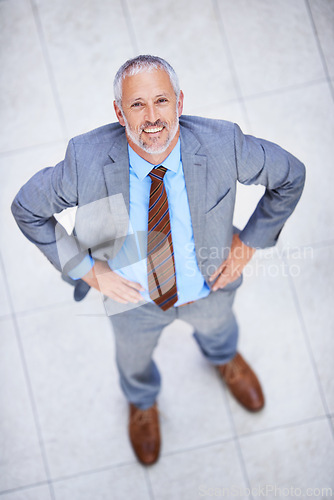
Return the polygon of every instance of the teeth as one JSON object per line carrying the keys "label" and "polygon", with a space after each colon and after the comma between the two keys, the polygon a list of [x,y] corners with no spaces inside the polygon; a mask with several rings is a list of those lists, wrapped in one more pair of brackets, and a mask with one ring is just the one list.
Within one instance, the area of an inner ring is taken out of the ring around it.
{"label": "teeth", "polygon": [[147,128],[143,130],[147,133],[155,133],[159,132],[163,130],[163,127],[157,127],[155,128]]}

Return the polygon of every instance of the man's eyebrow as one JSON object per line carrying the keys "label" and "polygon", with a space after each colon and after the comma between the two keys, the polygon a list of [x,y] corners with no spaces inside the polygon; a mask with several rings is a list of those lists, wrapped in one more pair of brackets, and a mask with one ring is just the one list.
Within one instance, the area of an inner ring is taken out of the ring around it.
{"label": "man's eyebrow", "polygon": [[130,100],[131,103],[142,100],[144,99],[142,97],[138,97],[134,99],[130,99]]}
{"label": "man's eyebrow", "polygon": [[[154,98],[165,97],[169,98],[170,96],[171,95],[167,92],[163,92],[165,93],[160,93],[155,96]],[[129,102],[132,103],[143,100],[146,100],[142,97],[139,97],[131,99],[130,100]]]}

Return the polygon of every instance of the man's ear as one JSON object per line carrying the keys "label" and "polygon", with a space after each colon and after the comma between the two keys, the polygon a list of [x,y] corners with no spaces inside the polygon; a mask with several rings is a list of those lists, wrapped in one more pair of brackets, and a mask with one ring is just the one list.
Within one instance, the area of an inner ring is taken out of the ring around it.
{"label": "man's ear", "polygon": [[178,105],[178,116],[179,118],[182,114],[183,110],[183,108],[184,95],[181,89],[179,96]]}
{"label": "man's ear", "polygon": [[113,102],[113,103],[116,116],[119,122],[122,126],[125,126],[125,123],[122,110],[120,109],[116,103],[116,101]]}

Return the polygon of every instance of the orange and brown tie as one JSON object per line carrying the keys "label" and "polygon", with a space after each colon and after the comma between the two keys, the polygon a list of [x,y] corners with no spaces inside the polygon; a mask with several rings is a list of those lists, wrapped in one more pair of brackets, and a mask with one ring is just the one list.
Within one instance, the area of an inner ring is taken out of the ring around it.
{"label": "orange and brown tie", "polygon": [[177,293],[175,269],[174,255],[171,232],[168,202],[163,180],[166,170],[162,165],[153,169],[149,174],[151,183],[148,218],[147,261],[148,280],[149,294],[151,298],[161,309],[166,310],[173,306],[178,301]]}

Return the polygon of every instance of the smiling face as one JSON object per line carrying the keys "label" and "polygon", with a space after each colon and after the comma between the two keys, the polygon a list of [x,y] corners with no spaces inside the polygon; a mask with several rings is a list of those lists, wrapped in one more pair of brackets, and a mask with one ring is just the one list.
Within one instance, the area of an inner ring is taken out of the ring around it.
{"label": "smiling face", "polygon": [[129,144],[139,155],[151,163],[157,164],[163,161],[169,154],[177,143],[179,135],[179,120],[183,107],[183,94],[181,90],[178,102],[168,74],[162,69],[144,71],[132,76],[125,76],[122,87],[122,111],[114,101],[115,111],[120,124],[126,128],[126,133]]}

